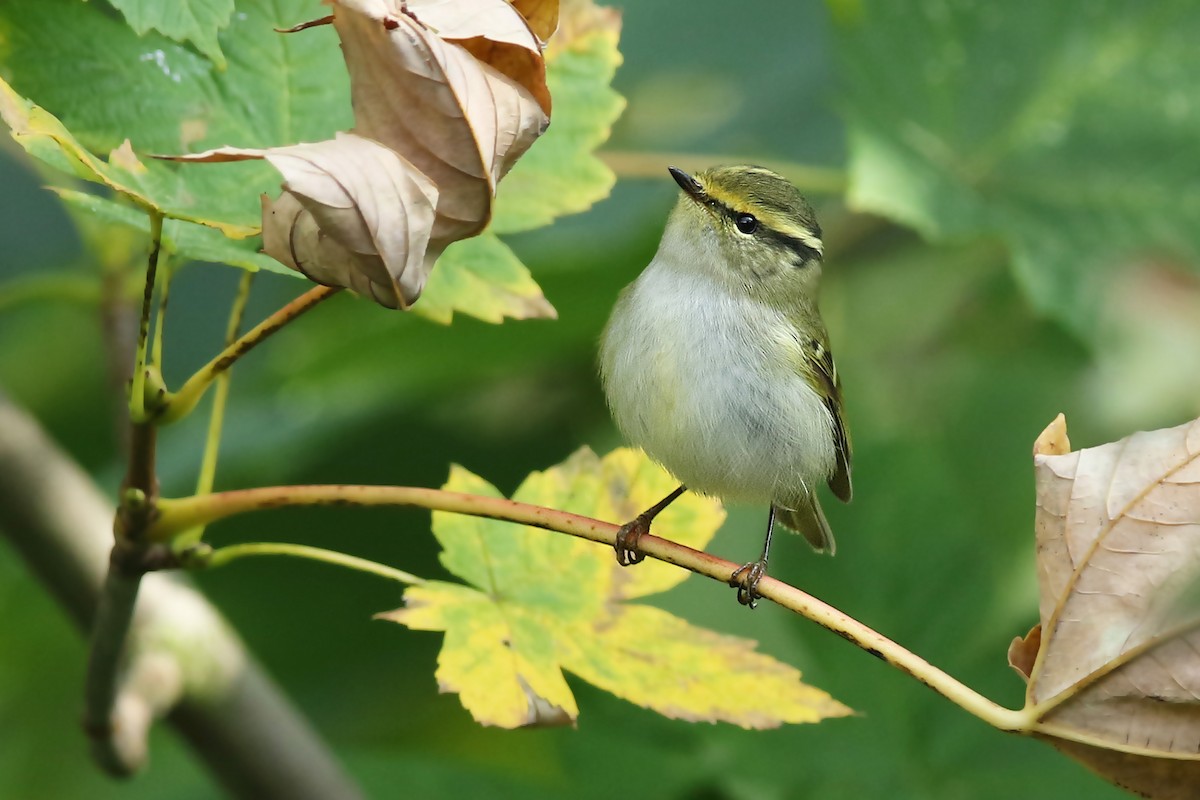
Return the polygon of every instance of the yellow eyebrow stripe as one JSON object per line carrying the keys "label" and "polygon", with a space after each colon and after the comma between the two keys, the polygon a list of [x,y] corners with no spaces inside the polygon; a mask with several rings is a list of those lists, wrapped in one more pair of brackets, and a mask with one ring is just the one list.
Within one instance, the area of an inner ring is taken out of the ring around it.
{"label": "yellow eyebrow stripe", "polygon": [[[703,189],[711,199],[736,212],[752,213],[764,225],[774,231],[797,240],[819,253],[823,254],[823,243],[807,229],[797,224],[790,218],[753,202],[753,200],[729,191],[698,176]],[[767,169],[760,172],[771,174]]]}
{"label": "yellow eyebrow stripe", "polygon": [[726,190],[722,187],[705,180],[698,175],[697,179],[701,184],[706,194],[711,198],[731,209],[740,210],[745,207],[746,203],[744,198]]}

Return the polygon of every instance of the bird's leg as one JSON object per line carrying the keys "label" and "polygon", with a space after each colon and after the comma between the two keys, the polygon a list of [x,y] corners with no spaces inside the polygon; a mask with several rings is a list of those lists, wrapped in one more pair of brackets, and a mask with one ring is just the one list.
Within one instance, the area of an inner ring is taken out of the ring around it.
{"label": "bird's leg", "polygon": [[743,605],[747,605],[752,609],[756,607],[758,597],[757,588],[759,583],[767,574],[768,559],[776,513],[776,506],[771,504],[769,514],[767,528],[763,550],[759,560],[745,564],[733,572],[729,581],[729,585],[737,588],[737,600]]}
{"label": "bird's leg", "polygon": [[682,494],[686,491],[686,487],[681,485],[667,496],[631,521],[621,526],[616,536],[614,547],[618,563],[622,566],[628,566],[641,562],[645,556],[638,548],[638,542],[641,537],[649,532],[651,523],[655,517]]}

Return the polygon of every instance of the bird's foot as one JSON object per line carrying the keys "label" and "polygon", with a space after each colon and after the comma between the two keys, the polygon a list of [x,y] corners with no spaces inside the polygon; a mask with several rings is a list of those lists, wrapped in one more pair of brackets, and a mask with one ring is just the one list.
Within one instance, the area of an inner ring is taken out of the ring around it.
{"label": "bird's foot", "polygon": [[616,536],[614,547],[618,563],[622,566],[629,566],[643,561],[646,555],[638,549],[638,543],[641,537],[649,532],[650,526],[650,521],[644,514],[621,526]]}
{"label": "bird's foot", "polygon": [[757,600],[760,596],[757,592],[758,585],[767,574],[767,562],[765,558],[745,564],[733,572],[729,580],[729,585],[736,588],[738,602],[753,609],[757,604]]}

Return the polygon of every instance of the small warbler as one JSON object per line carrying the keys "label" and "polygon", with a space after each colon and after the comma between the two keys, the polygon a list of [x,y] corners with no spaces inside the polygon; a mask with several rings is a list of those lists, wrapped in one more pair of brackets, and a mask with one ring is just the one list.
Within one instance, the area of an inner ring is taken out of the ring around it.
{"label": "small warbler", "polygon": [[736,570],[729,579],[741,603],[755,606],[758,584],[765,575],[775,521],[804,535],[816,550],[834,553],[834,539],[815,493],[824,481],[843,502],[851,499],[851,447],[843,414],[841,384],[816,301],[823,257],[822,233],[809,204],[794,186],[775,172],[749,165],[710,168],[693,176],[673,167],[668,170],[684,192],[669,217],[657,254],[638,278],[621,293],[604,333],[600,353],[601,378],[614,420],[625,436],[684,484],[621,529],[616,542],[617,559],[625,566],[643,560],[636,544],[655,516],[687,489],[733,501],[770,503],[762,557]]}

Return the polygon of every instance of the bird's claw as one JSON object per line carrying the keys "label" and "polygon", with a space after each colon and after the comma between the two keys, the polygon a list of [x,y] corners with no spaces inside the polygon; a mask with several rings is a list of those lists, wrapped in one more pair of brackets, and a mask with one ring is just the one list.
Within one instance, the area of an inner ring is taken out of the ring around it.
{"label": "bird's claw", "polygon": [[618,563],[622,566],[629,566],[643,561],[646,555],[638,549],[638,542],[642,535],[649,533],[649,522],[643,516],[639,516],[633,520],[621,526],[616,536],[614,547]]}
{"label": "bird's claw", "polygon": [[758,585],[767,574],[767,562],[764,558],[744,565],[733,572],[729,580],[729,585],[737,589],[737,599],[740,604],[748,606],[752,609],[756,608],[757,600],[760,596],[757,592]]}

